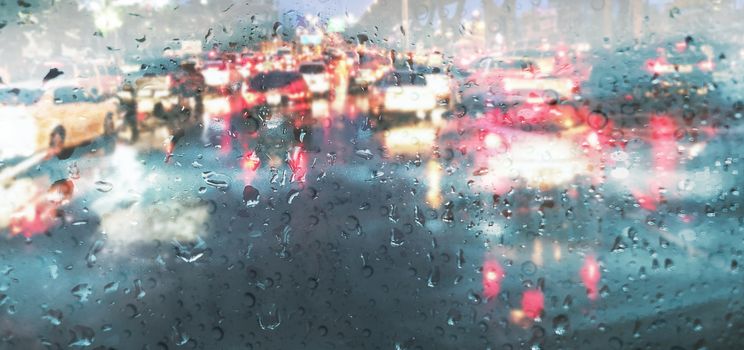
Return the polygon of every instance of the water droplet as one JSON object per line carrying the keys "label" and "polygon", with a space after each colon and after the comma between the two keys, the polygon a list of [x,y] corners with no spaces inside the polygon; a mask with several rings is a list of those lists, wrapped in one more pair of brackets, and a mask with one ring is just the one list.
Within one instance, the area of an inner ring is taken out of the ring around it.
{"label": "water droplet", "polygon": [[49,309],[46,313],[41,319],[49,321],[52,325],[56,326],[60,325],[63,317],[63,315],[62,311],[53,309]]}
{"label": "water droplet", "polygon": [[133,283],[134,283],[135,293],[136,297],[138,300],[144,298],[144,297],[146,294],[142,286],[141,280],[139,279],[135,279]]}
{"label": "water droplet", "polygon": [[185,332],[181,329],[180,325],[174,325],[172,328],[172,333],[171,335],[174,343],[178,346],[182,346],[189,342],[190,338],[190,336]]}
{"label": "water droplet", "polygon": [[461,320],[462,316],[460,312],[458,310],[454,309],[450,309],[447,314],[447,323],[450,327],[455,325]]}
{"label": "water droplet", "polygon": [[435,287],[439,284],[440,278],[440,270],[438,266],[435,266],[429,273],[427,280],[427,286],[430,287]]}
{"label": "water droplet", "polygon": [[259,204],[260,196],[259,190],[250,185],[245,185],[243,192],[243,201],[247,207],[254,207]]}
{"label": "water droplet", "polygon": [[670,270],[673,269],[674,265],[673,261],[671,259],[667,258],[666,258],[664,262],[664,267],[666,270]]}
{"label": "water droplet", "polygon": [[292,189],[288,192],[287,199],[287,203],[290,204],[299,196],[300,192],[300,191],[296,189]]}
{"label": "water droplet", "polygon": [[592,128],[596,130],[600,130],[607,126],[609,119],[604,113],[598,111],[590,112],[586,119],[587,124]]}
{"label": "water droplet", "polygon": [[92,289],[89,284],[85,283],[83,283],[76,285],[71,291],[71,293],[81,302],[85,302],[89,299],[88,298],[92,293]]}
{"label": "water droplet", "polygon": [[396,223],[397,223],[400,218],[400,217],[397,211],[397,206],[393,204],[390,204],[388,212],[388,218],[391,222]]}
{"label": "water droplet", "polygon": [[119,286],[119,283],[117,282],[110,282],[104,286],[104,293],[112,293],[117,291]]}
{"label": "water droplet", "polygon": [[76,162],[71,162],[73,163],[68,166],[68,174],[69,178],[74,179],[79,179],[80,177],[80,170]]}
{"label": "water droplet", "polygon": [[695,319],[693,322],[693,330],[697,332],[699,332],[703,330],[703,328],[702,321],[699,319]]}
{"label": "water droplet", "polygon": [[465,262],[464,253],[462,249],[459,249],[457,255],[457,266],[458,268],[462,268],[464,266]]}
{"label": "water droplet", "polygon": [[274,304],[269,306],[268,310],[258,315],[258,322],[261,329],[268,330],[274,330],[278,328],[281,324],[281,313]]}
{"label": "water droplet", "polygon": [[568,309],[572,306],[573,302],[573,298],[571,295],[567,295],[564,300],[563,303],[563,307],[564,309]]}
{"label": "water droplet", "polygon": [[567,335],[570,330],[570,325],[568,317],[562,314],[555,317],[552,322],[554,331],[555,334],[561,336]]}
{"label": "water droplet", "polygon": [[419,206],[415,206],[414,209],[414,213],[415,221],[420,227],[424,227],[426,223],[426,219],[423,212]]}
{"label": "water droplet", "polygon": [[368,149],[362,149],[360,150],[356,150],[355,153],[357,156],[361,158],[366,160],[370,160],[374,158],[374,156],[372,152]]}
{"label": "water droplet", "polygon": [[86,347],[91,346],[94,340],[95,332],[91,328],[81,325],[77,325],[70,329],[70,334],[72,335],[72,339],[68,345],[70,347]]}
{"label": "water droplet", "polygon": [[669,12],[669,16],[670,18],[674,18],[680,15],[681,14],[681,10],[677,7],[673,7]]}
{"label": "water droplet", "polygon": [[96,254],[99,253],[102,249],[104,244],[104,240],[98,240],[94,242],[94,243],[90,248],[86,256],[86,262],[88,267],[93,267],[95,264],[97,260]]}
{"label": "water droplet", "polygon": [[480,295],[475,292],[471,290],[470,290],[468,294],[468,300],[473,304],[478,304],[481,302],[481,298]]}
{"label": "water droplet", "polygon": [[314,290],[318,288],[319,282],[317,278],[311,277],[312,278],[308,278],[308,288],[312,290]]}
{"label": "water droplet", "polygon": [[366,278],[367,278],[371,277],[374,273],[374,268],[368,265],[366,265],[362,267],[362,275]]}
{"label": "water droplet", "polygon": [[207,171],[202,173],[202,178],[206,183],[208,185],[221,190],[225,190],[230,187],[231,179],[227,175],[211,171]]}
{"label": "water droplet", "polygon": [[221,341],[224,337],[224,332],[221,327],[213,327],[212,330],[212,335],[214,340]]}
{"label": "water droplet", "polygon": [[391,231],[390,238],[390,242],[391,246],[395,247],[399,247],[405,243],[405,238],[403,232],[401,231],[397,228],[392,228]]}
{"label": "water droplet", "polygon": [[252,293],[248,292],[247,291],[244,295],[246,298],[246,303],[248,307],[252,307],[255,306],[256,302],[256,298],[255,297]]}
{"label": "water droplet", "polygon": [[451,207],[448,207],[442,215],[441,220],[447,223],[450,223],[454,221],[454,215],[453,211]]}
{"label": "water droplet", "polygon": [[202,257],[205,253],[207,249],[206,243],[201,238],[197,236],[195,242],[190,241],[185,243],[182,243],[174,239],[172,243],[175,249],[177,257],[186,262],[191,263],[196,261]]}
{"label": "water droplet", "polygon": [[536,271],[537,270],[537,266],[531,261],[525,261],[521,266],[521,270],[525,275],[529,276],[533,275]]}
{"label": "water droplet", "polygon": [[97,191],[105,193],[111,191],[113,188],[113,184],[110,184],[112,183],[101,180],[94,182],[95,187]]}

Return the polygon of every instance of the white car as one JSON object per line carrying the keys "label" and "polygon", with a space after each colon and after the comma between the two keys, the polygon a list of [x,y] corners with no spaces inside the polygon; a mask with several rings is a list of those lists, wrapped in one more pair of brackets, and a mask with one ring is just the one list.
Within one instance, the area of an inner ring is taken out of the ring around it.
{"label": "white car", "polygon": [[115,98],[106,98],[92,95],[72,82],[68,83],[62,81],[44,86],[23,85],[0,88],[0,159],[9,159],[19,157],[27,157],[41,151],[46,151],[50,154],[55,154],[106,134],[113,134],[122,123],[119,111],[119,101]]}
{"label": "white car", "polygon": [[229,84],[231,80],[230,73],[226,63],[220,60],[216,61],[209,61],[205,63],[202,70],[202,74],[204,78],[205,83],[207,86],[216,87],[225,86]]}
{"label": "white car", "polygon": [[406,71],[396,71],[387,74],[379,81],[372,86],[370,90],[370,106],[373,114],[413,114],[420,119],[424,119],[429,116],[437,108],[437,97],[435,91],[427,83],[426,79],[422,74]]}
{"label": "white car", "polygon": [[299,66],[299,71],[308,86],[311,93],[315,95],[326,95],[330,93],[331,88],[330,79],[324,64],[312,62],[314,63],[305,63]]}
{"label": "white car", "polygon": [[447,75],[446,72],[439,68],[433,68],[431,69],[426,69],[419,72],[423,75],[426,81],[426,85],[435,93],[438,101],[449,103],[453,94],[452,81],[451,77]]}

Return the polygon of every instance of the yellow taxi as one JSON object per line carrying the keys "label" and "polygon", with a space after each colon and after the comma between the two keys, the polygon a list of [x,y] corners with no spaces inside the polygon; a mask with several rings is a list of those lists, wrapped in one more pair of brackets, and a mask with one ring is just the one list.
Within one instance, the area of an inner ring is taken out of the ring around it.
{"label": "yellow taxi", "polygon": [[7,159],[30,156],[39,152],[47,152],[50,157],[106,134],[114,134],[122,122],[119,111],[119,100],[113,97],[95,96],[73,82],[60,81],[46,84],[21,84],[14,86],[0,86],[0,159]]}

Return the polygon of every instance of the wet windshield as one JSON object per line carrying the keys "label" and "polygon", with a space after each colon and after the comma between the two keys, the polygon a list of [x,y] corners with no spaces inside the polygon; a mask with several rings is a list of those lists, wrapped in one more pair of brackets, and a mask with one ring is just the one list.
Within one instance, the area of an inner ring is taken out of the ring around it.
{"label": "wet windshield", "polygon": [[744,41],[743,0],[0,0],[0,350],[131,350],[358,350],[555,350],[744,350],[744,199]]}

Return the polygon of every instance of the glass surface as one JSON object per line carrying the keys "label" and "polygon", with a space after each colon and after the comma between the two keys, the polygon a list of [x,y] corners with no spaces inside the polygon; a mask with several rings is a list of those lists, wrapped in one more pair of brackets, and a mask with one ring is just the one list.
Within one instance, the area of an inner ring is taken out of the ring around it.
{"label": "glass surface", "polygon": [[500,349],[660,349],[665,350],[744,349],[742,170],[744,94],[744,0],[85,0],[0,0],[0,333],[0,349]]}

